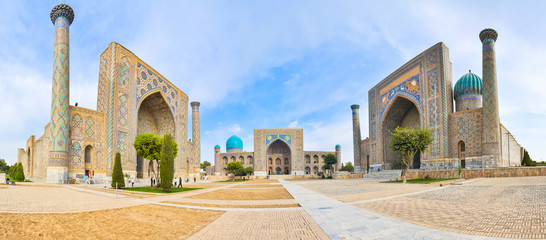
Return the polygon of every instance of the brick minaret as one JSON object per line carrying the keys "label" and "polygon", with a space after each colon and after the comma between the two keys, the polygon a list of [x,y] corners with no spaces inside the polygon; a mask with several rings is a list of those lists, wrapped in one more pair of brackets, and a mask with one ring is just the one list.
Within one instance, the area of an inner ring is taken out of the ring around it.
{"label": "brick minaret", "polygon": [[47,172],[47,182],[59,184],[68,182],[69,152],[70,141],[69,134],[69,121],[70,117],[69,98],[69,28],[74,18],[74,13],[72,8],[65,4],[59,4],[54,7],[50,14],[50,18],[55,27],[54,50],[53,72],[52,85],[52,97],[51,110],[49,154]]}
{"label": "brick minaret", "polygon": [[482,122],[483,126],[482,143],[482,155],[494,155],[496,160],[500,154],[500,128],[499,115],[498,96],[495,51],[495,43],[498,35],[496,31],[493,29],[488,28],[481,31],[479,36],[483,46],[482,58],[483,70],[483,85],[482,89],[483,95]]}
{"label": "brick minaret", "polygon": [[201,159],[200,157],[201,153],[200,146],[200,129],[199,110],[200,102],[195,102],[195,101],[190,103],[190,104],[192,108],[192,139],[194,144],[195,158],[194,160],[198,167]]}
{"label": "brick minaret", "polygon": [[360,146],[361,138],[360,124],[359,119],[359,105],[355,104],[350,106],[352,110],[353,130],[353,135],[354,155],[354,165],[356,166],[357,163],[360,163],[360,154],[361,150]]}
{"label": "brick minaret", "polygon": [[336,167],[335,171],[338,172],[341,167],[341,160],[342,162],[341,155],[341,144],[340,146],[339,144],[335,146],[335,154],[337,161]]}

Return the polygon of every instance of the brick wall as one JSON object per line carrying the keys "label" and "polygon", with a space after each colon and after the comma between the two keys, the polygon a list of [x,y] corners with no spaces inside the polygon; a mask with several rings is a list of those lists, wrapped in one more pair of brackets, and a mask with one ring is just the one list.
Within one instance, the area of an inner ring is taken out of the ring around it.
{"label": "brick wall", "polygon": [[[470,169],[462,170],[462,178],[467,178],[494,177],[512,177],[535,176],[546,176],[546,167],[518,167],[514,168],[506,168],[484,169]],[[407,175],[407,179],[425,178],[427,175],[431,178],[459,178],[459,170],[443,170],[441,171],[409,171]]]}

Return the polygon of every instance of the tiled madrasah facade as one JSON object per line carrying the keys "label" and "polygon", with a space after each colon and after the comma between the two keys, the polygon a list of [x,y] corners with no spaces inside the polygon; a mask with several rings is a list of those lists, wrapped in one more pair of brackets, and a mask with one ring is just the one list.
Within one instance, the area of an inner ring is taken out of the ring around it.
{"label": "tiled madrasah facade", "polygon": [[523,156],[523,149],[517,142],[512,134],[500,123],[495,52],[495,45],[498,35],[494,29],[485,29],[478,34],[482,45],[482,79],[470,71],[462,76],[452,88],[452,71],[448,47],[442,43],[436,44],[409,61],[368,91],[369,129],[370,137],[362,140],[360,136],[359,105],[351,105],[353,119],[354,161],[356,170],[365,172],[369,170],[401,168],[397,162],[397,155],[389,148],[390,134],[397,126],[406,127],[427,127],[435,138],[428,151],[415,155],[413,169],[438,170],[465,168],[519,167]]}
{"label": "tiled madrasah facade", "polygon": [[[59,4],[53,8],[50,14],[51,21],[55,26],[55,35],[51,114],[51,120],[45,127],[43,135],[37,139],[33,135],[28,139],[25,149],[19,149],[17,160],[23,164],[26,177],[46,178],[48,183],[67,183],[69,179],[92,177],[97,180],[104,179],[111,175],[115,153],[120,151],[124,173],[134,178],[149,178],[152,163],[137,156],[133,143],[136,136],[141,133],[153,133],[159,136],[170,133],[178,144],[179,149],[175,162],[175,177],[190,177],[199,175],[200,159],[200,143],[199,102],[188,102],[188,96],[142,60],[118,43],[112,42],[101,55],[98,84],[97,110],[90,109],[69,105],[69,29],[74,19],[74,10],[66,4]],[[192,140],[188,142],[188,103],[192,106]]]}

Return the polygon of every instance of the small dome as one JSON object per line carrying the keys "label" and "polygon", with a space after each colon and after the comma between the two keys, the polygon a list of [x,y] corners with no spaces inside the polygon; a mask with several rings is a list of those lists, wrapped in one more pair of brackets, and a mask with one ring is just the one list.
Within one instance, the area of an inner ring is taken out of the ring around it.
{"label": "small dome", "polygon": [[226,150],[235,149],[241,149],[242,151],[243,145],[243,141],[238,137],[234,135],[233,134],[226,142]]}
{"label": "small dome", "polygon": [[482,79],[476,75],[474,74],[469,70],[469,73],[466,74],[461,77],[456,83],[454,89],[454,97],[456,101],[460,97],[472,95],[482,95]]}
{"label": "small dome", "polygon": [[334,147],[337,148],[341,148],[341,146],[342,145],[338,144]]}
{"label": "small dome", "polygon": [[218,149],[220,149],[220,147],[221,146],[217,145],[213,148]]}

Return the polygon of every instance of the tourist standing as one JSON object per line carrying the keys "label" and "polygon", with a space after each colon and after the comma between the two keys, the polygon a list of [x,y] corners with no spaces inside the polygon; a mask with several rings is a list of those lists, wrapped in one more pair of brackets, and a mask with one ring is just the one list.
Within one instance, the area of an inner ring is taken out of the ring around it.
{"label": "tourist standing", "polygon": [[182,188],[182,180],[180,176],[179,179],[179,188]]}

